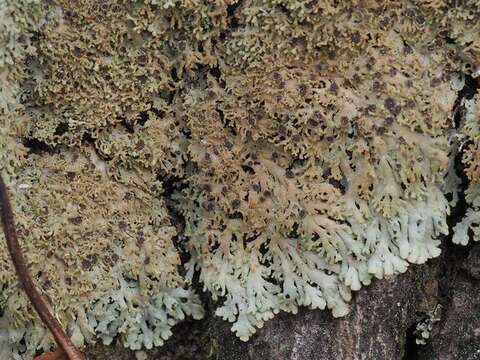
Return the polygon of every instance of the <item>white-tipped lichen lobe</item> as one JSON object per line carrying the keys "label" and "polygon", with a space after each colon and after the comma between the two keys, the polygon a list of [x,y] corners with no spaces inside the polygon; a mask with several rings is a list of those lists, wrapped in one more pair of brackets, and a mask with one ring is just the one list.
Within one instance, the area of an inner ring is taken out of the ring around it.
{"label": "white-tipped lichen lobe", "polygon": [[[441,189],[449,162],[449,140],[454,124],[451,116],[458,90],[451,78],[456,71],[473,72],[478,58],[479,6],[474,2],[455,7],[445,1],[414,4],[404,1],[257,1],[250,2],[130,1],[42,2],[35,6],[7,1],[9,7],[21,9],[23,20],[8,13],[2,26],[15,35],[6,37],[13,61],[0,62],[0,81],[12,90],[0,89],[0,142],[2,169],[11,188],[19,231],[33,274],[76,343],[109,342],[118,334],[133,349],[160,345],[171,335],[170,328],[187,314],[198,318],[203,314],[197,296],[187,287],[196,270],[204,287],[218,303],[216,314],[234,323],[232,330],[244,341],[280,310],[296,312],[299,306],[332,310],[334,317],[347,314],[351,293],[374,279],[405,272],[409,263],[422,263],[439,254],[439,235],[447,232],[446,217],[450,208]],[[48,348],[52,344],[18,288],[5,246],[0,254],[1,307],[4,311],[0,336],[0,355],[28,358],[38,347]],[[464,161],[472,184],[468,194],[476,217],[475,184],[478,180],[478,115],[472,115],[476,97],[468,103],[470,114],[463,131],[470,140]],[[167,204],[186,219],[182,245],[189,254],[185,276],[174,239],[178,234],[167,211]],[[458,232],[461,244],[468,241],[467,225]]]}
{"label": "white-tipped lichen lobe", "polygon": [[459,135],[461,147],[464,147],[463,152],[463,164],[465,169],[465,173],[469,181],[469,185],[465,192],[468,206],[466,214],[462,221],[455,225],[454,230],[453,242],[459,244],[466,245],[472,237],[474,241],[480,241],[480,95],[476,94],[471,99],[465,100],[465,119]]}
{"label": "white-tipped lichen lobe", "polygon": [[[228,297],[216,314],[235,323],[233,330],[245,340],[267,319],[280,310],[296,311],[298,305],[331,309],[336,317],[346,314],[351,291],[371,282],[372,277],[378,278],[406,271],[408,262],[422,263],[440,253],[438,235],[447,232],[446,219],[448,204],[439,188],[448,163],[447,129],[452,125],[449,115],[456,98],[444,49],[439,47],[429,50],[409,44],[402,36],[406,24],[394,9],[387,13],[388,25],[371,18],[377,10],[366,8],[355,14],[355,31],[336,42],[327,39],[322,51],[315,51],[307,35],[283,50],[285,38],[274,32],[283,26],[272,24],[277,18],[264,19],[259,13],[255,21],[246,16],[238,21],[256,29],[252,33],[258,43],[272,50],[247,61],[243,68],[233,61],[240,50],[228,51],[225,63],[220,65],[221,79],[207,75],[204,93],[194,89],[186,97],[188,120],[192,133],[189,149],[192,157],[199,165],[199,172],[193,176],[191,184],[180,197],[188,225],[187,229],[194,256],[189,266],[200,270],[202,280],[215,297]],[[301,18],[308,25],[312,18]]]}

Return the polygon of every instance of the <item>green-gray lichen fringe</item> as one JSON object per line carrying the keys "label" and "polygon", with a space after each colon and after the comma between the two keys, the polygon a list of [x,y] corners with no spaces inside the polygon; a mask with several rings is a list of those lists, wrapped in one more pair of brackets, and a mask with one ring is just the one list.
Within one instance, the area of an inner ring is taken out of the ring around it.
{"label": "green-gray lichen fringe", "polygon": [[[410,263],[422,263],[439,255],[440,236],[448,232],[446,220],[461,182],[454,171],[456,154],[461,154],[469,185],[466,198],[469,208],[464,220],[455,226],[453,241],[461,244],[480,239],[480,95],[457,101],[466,80],[480,77],[480,1],[290,0],[84,0],[0,0],[0,171],[10,187],[20,238],[34,277],[76,345],[82,346],[100,341],[107,344],[118,336],[129,349],[158,347],[172,334],[171,327],[186,317],[201,318],[204,311],[195,282],[214,300],[217,315],[231,322],[233,332],[244,341],[279,311],[296,312],[299,306],[331,310],[334,316],[347,315],[352,292],[378,278],[403,273]],[[51,337],[35,315],[16,278],[2,235],[0,257],[0,359],[26,359],[53,346]],[[455,123],[455,110],[464,112],[463,121]]]}

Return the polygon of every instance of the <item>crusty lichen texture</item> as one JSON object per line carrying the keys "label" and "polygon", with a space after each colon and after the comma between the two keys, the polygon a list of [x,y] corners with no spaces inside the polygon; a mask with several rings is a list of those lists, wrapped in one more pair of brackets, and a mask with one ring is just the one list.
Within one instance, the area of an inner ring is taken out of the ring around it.
{"label": "crusty lichen texture", "polygon": [[[457,97],[464,84],[462,77],[480,75],[480,2],[422,1],[202,1],[172,0],[142,1],[58,1],[0,0],[0,168],[11,190],[18,229],[33,276],[77,345],[111,341],[117,336],[132,350],[161,345],[171,334],[171,327],[186,316],[201,317],[204,309],[194,288],[197,281],[214,301],[217,315],[233,323],[232,330],[244,341],[279,311],[296,312],[299,306],[331,310],[334,316],[347,315],[352,293],[375,279],[405,272],[409,263],[422,263],[440,254],[441,234],[448,234],[447,217],[451,208],[445,193],[458,191],[459,182],[452,173],[452,154],[463,151],[465,172],[470,182],[466,198],[471,207],[464,220],[455,227],[454,242],[466,244],[470,237],[479,240],[480,208],[480,101],[478,95],[460,104]],[[0,358],[30,359],[35,352],[48,349],[53,343],[30,307],[17,281],[3,240],[0,261]],[[463,105],[464,120],[460,126],[454,122],[454,109]]]}

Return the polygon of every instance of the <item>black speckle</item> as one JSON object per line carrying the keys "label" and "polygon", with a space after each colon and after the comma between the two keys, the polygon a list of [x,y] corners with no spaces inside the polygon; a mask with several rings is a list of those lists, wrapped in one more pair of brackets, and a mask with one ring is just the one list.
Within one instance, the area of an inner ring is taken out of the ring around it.
{"label": "black speckle", "polygon": [[210,184],[204,184],[203,186],[203,190],[208,193],[210,193],[212,189]]}
{"label": "black speckle", "polygon": [[351,35],[351,39],[354,44],[359,44],[361,40],[360,34],[357,32],[356,32]]}
{"label": "black speckle", "polygon": [[330,92],[331,92],[336,95],[338,91],[338,86],[335,81],[332,81],[331,85],[330,86],[330,90],[329,88]]}
{"label": "black speckle", "polygon": [[239,208],[241,203],[239,199],[234,199],[231,204],[232,208],[235,209]]}
{"label": "black speckle", "polygon": [[301,138],[300,135],[296,134],[292,136],[292,141],[296,143],[300,142]]}
{"label": "black speckle", "polygon": [[416,104],[414,100],[410,99],[408,99],[405,105],[407,108],[412,109],[414,108]]}
{"label": "black speckle", "polygon": [[137,235],[136,242],[137,246],[140,247],[142,246],[145,240],[145,238],[143,232],[139,232]]}
{"label": "black speckle", "polygon": [[208,201],[204,203],[203,206],[205,210],[210,211],[214,210],[214,203],[210,201]]}
{"label": "black speckle", "polygon": [[317,121],[312,118],[311,117],[308,121],[308,126],[313,128],[318,126],[319,125],[318,121]]}
{"label": "black speckle", "polygon": [[395,111],[396,107],[396,103],[394,99],[390,97],[389,97],[385,99],[384,104],[385,108],[388,110],[393,114]]}
{"label": "black speckle", "polygon": [[144,147],[145,145],[144,141],[140,139],[137,143],[135,147],[137,151],[141,151]]}
{"label": "black speckle", "polygon": [[404,44],[404,49],[403,47],[404,54],[409,55],[407,54],[412,54],[413,52],[413,50],[411,46],[405,43]]}
{"label": "black speckle", "polygon": [[374,81],[372,85],[372,90],[375,92],[380,92],[382,88],[382,84],[378,81]]}
{"label": "black speckle", "polygon": [[313,115],[316,120],[319,121],[323,121],[324,119],[324,118],[321,112],[319,111],[315,111]]}
{"label": "black speckle", "polygon": [[72,224],[76,225],[80,225],[82,222],[83,221],[81,217],[80,216],[76,216],[78,217],[70,218],[69,220]]}
{"label": "black speckle", "polygon": [[301,96],[305,96],[305,95],[307,91],[307,86],[304,84],[300,84],[298,87],[298,91]]}
{"label": "black speckle", "polygon": [[366,109],[366,112],[371,114],[375,112],[376,110],[376,105],[372,104],[369,104]]}

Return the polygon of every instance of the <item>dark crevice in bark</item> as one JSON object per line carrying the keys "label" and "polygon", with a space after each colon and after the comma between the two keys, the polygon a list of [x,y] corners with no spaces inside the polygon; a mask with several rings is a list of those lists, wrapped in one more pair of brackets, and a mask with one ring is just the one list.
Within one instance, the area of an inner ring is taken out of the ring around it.
{"label": "dark crevice in bark", "polygon": [[[173,242],[179,253],[182,264],[185,264],[191,258],[185,247],[185,243],[186,239],[184,234],[185,224],[185,218],[177,208],[175,202],[172,198],[173,194],[181,191],[187,187],[187,182],[183,178],[176,176],[159,175],[158,178],[162,183],[162,187],[164,191],[163,195],[163,199],[169,215],[171,223],[176,229],[177,235],[173,238]],[[182,273],[184,271],[183,265],[181,266]]]}
{"label": "dark crevice in bark", "polygon": [[[162,197],[169,215],[171,223],[176,229],[176,234],[172,239],[173,243],[179,254],[181,263],[177,271],[184,277],[186,272],[185,264],[190,260],[191,256],[186,247],[189,239],[185,234],[186,219],[179,209],[178,204],[173,195],[182,191],[188,187],[188,174],[199,170],[195,168],[196,164],[188,160],[185,166],[187,175],[186,178],[178,176],[168,176],[162,172],[157,175],[157,179],[162,182],[163,193]],[[194,273],[191,286],[200,298],[204,306],[206,314],[205,318],[208,318],[210,300],[207,295],[203,290],[203,286],[200,282],[200,274],[197,269]],[[194,321],[189,319],[186,326],[190,327],[189,323]],[[182,327],[185,325],[179,324],[178,327]],[[195,169],[189,169],[193,167]]]}
{"label": "dark crevice in bark", "polygon": [[[455,195],[447,194],[447,199],[451,200],[456,194],[457,200],[451,207],[449,216],[447,218],[447,223],[449,230],[449,234],[442,239],[442,254],[440,260],[438,278],[438,287],[437,300],[443,309],[447,309],[451,306],[452,298],[452,284],[459,277],[468,276],[461,268],[461,264],[467,256],[472,244],[465,246],[455,245],[452,241],[454,226],[461,221],[464,217],[468,208],[465,195],[469,182],[464,170],[464,165],[462,161],[464,155],[463,150],[465,148],[455,136],[452,141],[450,156],[454,157],[453,162],[453,168],[448,170],[453,171],[455,175],[460,181]],[[459,92],[452,111],[452,130],[455,135],[463,129],[465,113],[464,101],[470,99],[478,92],[479,84],[475,79],[468,75],[465,75],[465,86]],[[411,325],[407,330],[405,338],[405,343],[403,360],[417,360],[425,358],[425,354],[429,352],[431,344],[419,345],[416,343],[417,337],[416,331],[417,325],[426,319],[418,317],[418,321]],[[436,331],[435,327],[441,326],[443,319],[440,322],[434,325],[432,332]]]}
{"label": "dark crevice in bark", "polygon": [[[455,225],[463,219],[467,211],[469,206],[466,200],[465,193],[469,185],[469,181],[465,173],[463,161],[465,145],[456,140],[452,145],[451,156],[455,156],[453,170],[460,181],[458,185],[457,193],[458,199],[456,203],[450,208],[450,214],[447,218],[447,222],[449,229],[449,234],[442,243],[442,251],[439,276],[438,281],[438,302],[446,312],[452,306],[454,285],[459,279],[468,277],[468,274],[462,269],[462,265],[473,245],[472,242],[466,246],[457,245],[452,242],[453,233]],[[472,98],[479,90],[479,83],[469,75],[465,75],[465,86],[458,94],[454,109],[454,119],[455,132],[461,132],[464,124],[464,118],[465,114],[464,101]],[[427,355],[431,350],[432,344],[428,343],[424,346],[417,346],[415,354],[409,359],[420,359],[431,358]],[[432,330],[432,334],[444,325],[446,314],[443,314],[442,318],[439,323],[435,324]]]}
{"label": "dark crevice in bark", "polygon": [[121,118],[120,124],[122,125],[129,134],[133,134],[135,131],[134,132],[134,127],[135,123],[131,121],[126,119],[127,118]]}
{"label": "dark crevice in bark", "polygon": [[82,145],[86,145],[91,146],[91,147],[95,152],[99,159],[100,159],[106,162],[114,160],[113,159],[113,157],[102,152],[96,145],[96,139],[89,133],[84,133],[82,137]]}
{"label": "dark crevice in bark", "polygon": [[417,323],[414,323],[414,324],[407,328],[405,340],[404,350],[404,354],[402,358],[402,360],[417,360],[418,358],[418,349],[419,345],[416,342],[416,331]]}
{"label": "dark crevice in bark", "polygon": [[34,138],[27,138],[23,139],[22,143],[28,150],[28,154],[38,154],[38,155],[46,153],[51,153],[49,154],[55,153],[55,147],[52,146],[41,140]]}
{"label": "dark crevice in bark", "polygon": [[[460,179],[459,187],[457,193],[458,197],[458,201],[451,207],[450,214],[447,218],[447,222],[449,227],[450,232],[448,237],[448,241],[445,242],[448,250],[448,246],[458,247],[458,245],[454,245],[451,241],[454,226],[465,216],[468,206],[465,196],[465,192],[469,186],[469,181],[466,175],[463,161],[465,144],[461,144],[457,141],[452,146],[451,154],[454,154],[455,157],[453,162],[455,175]],[[461,132],[463,127],[465,114],[464,101],[472,99],[475,94],[479,91],[480,85],[474,78],[468,75],[465,75],[465,85],[462,90],[459,91],[454,108],[454,124],[456,133]]]}

